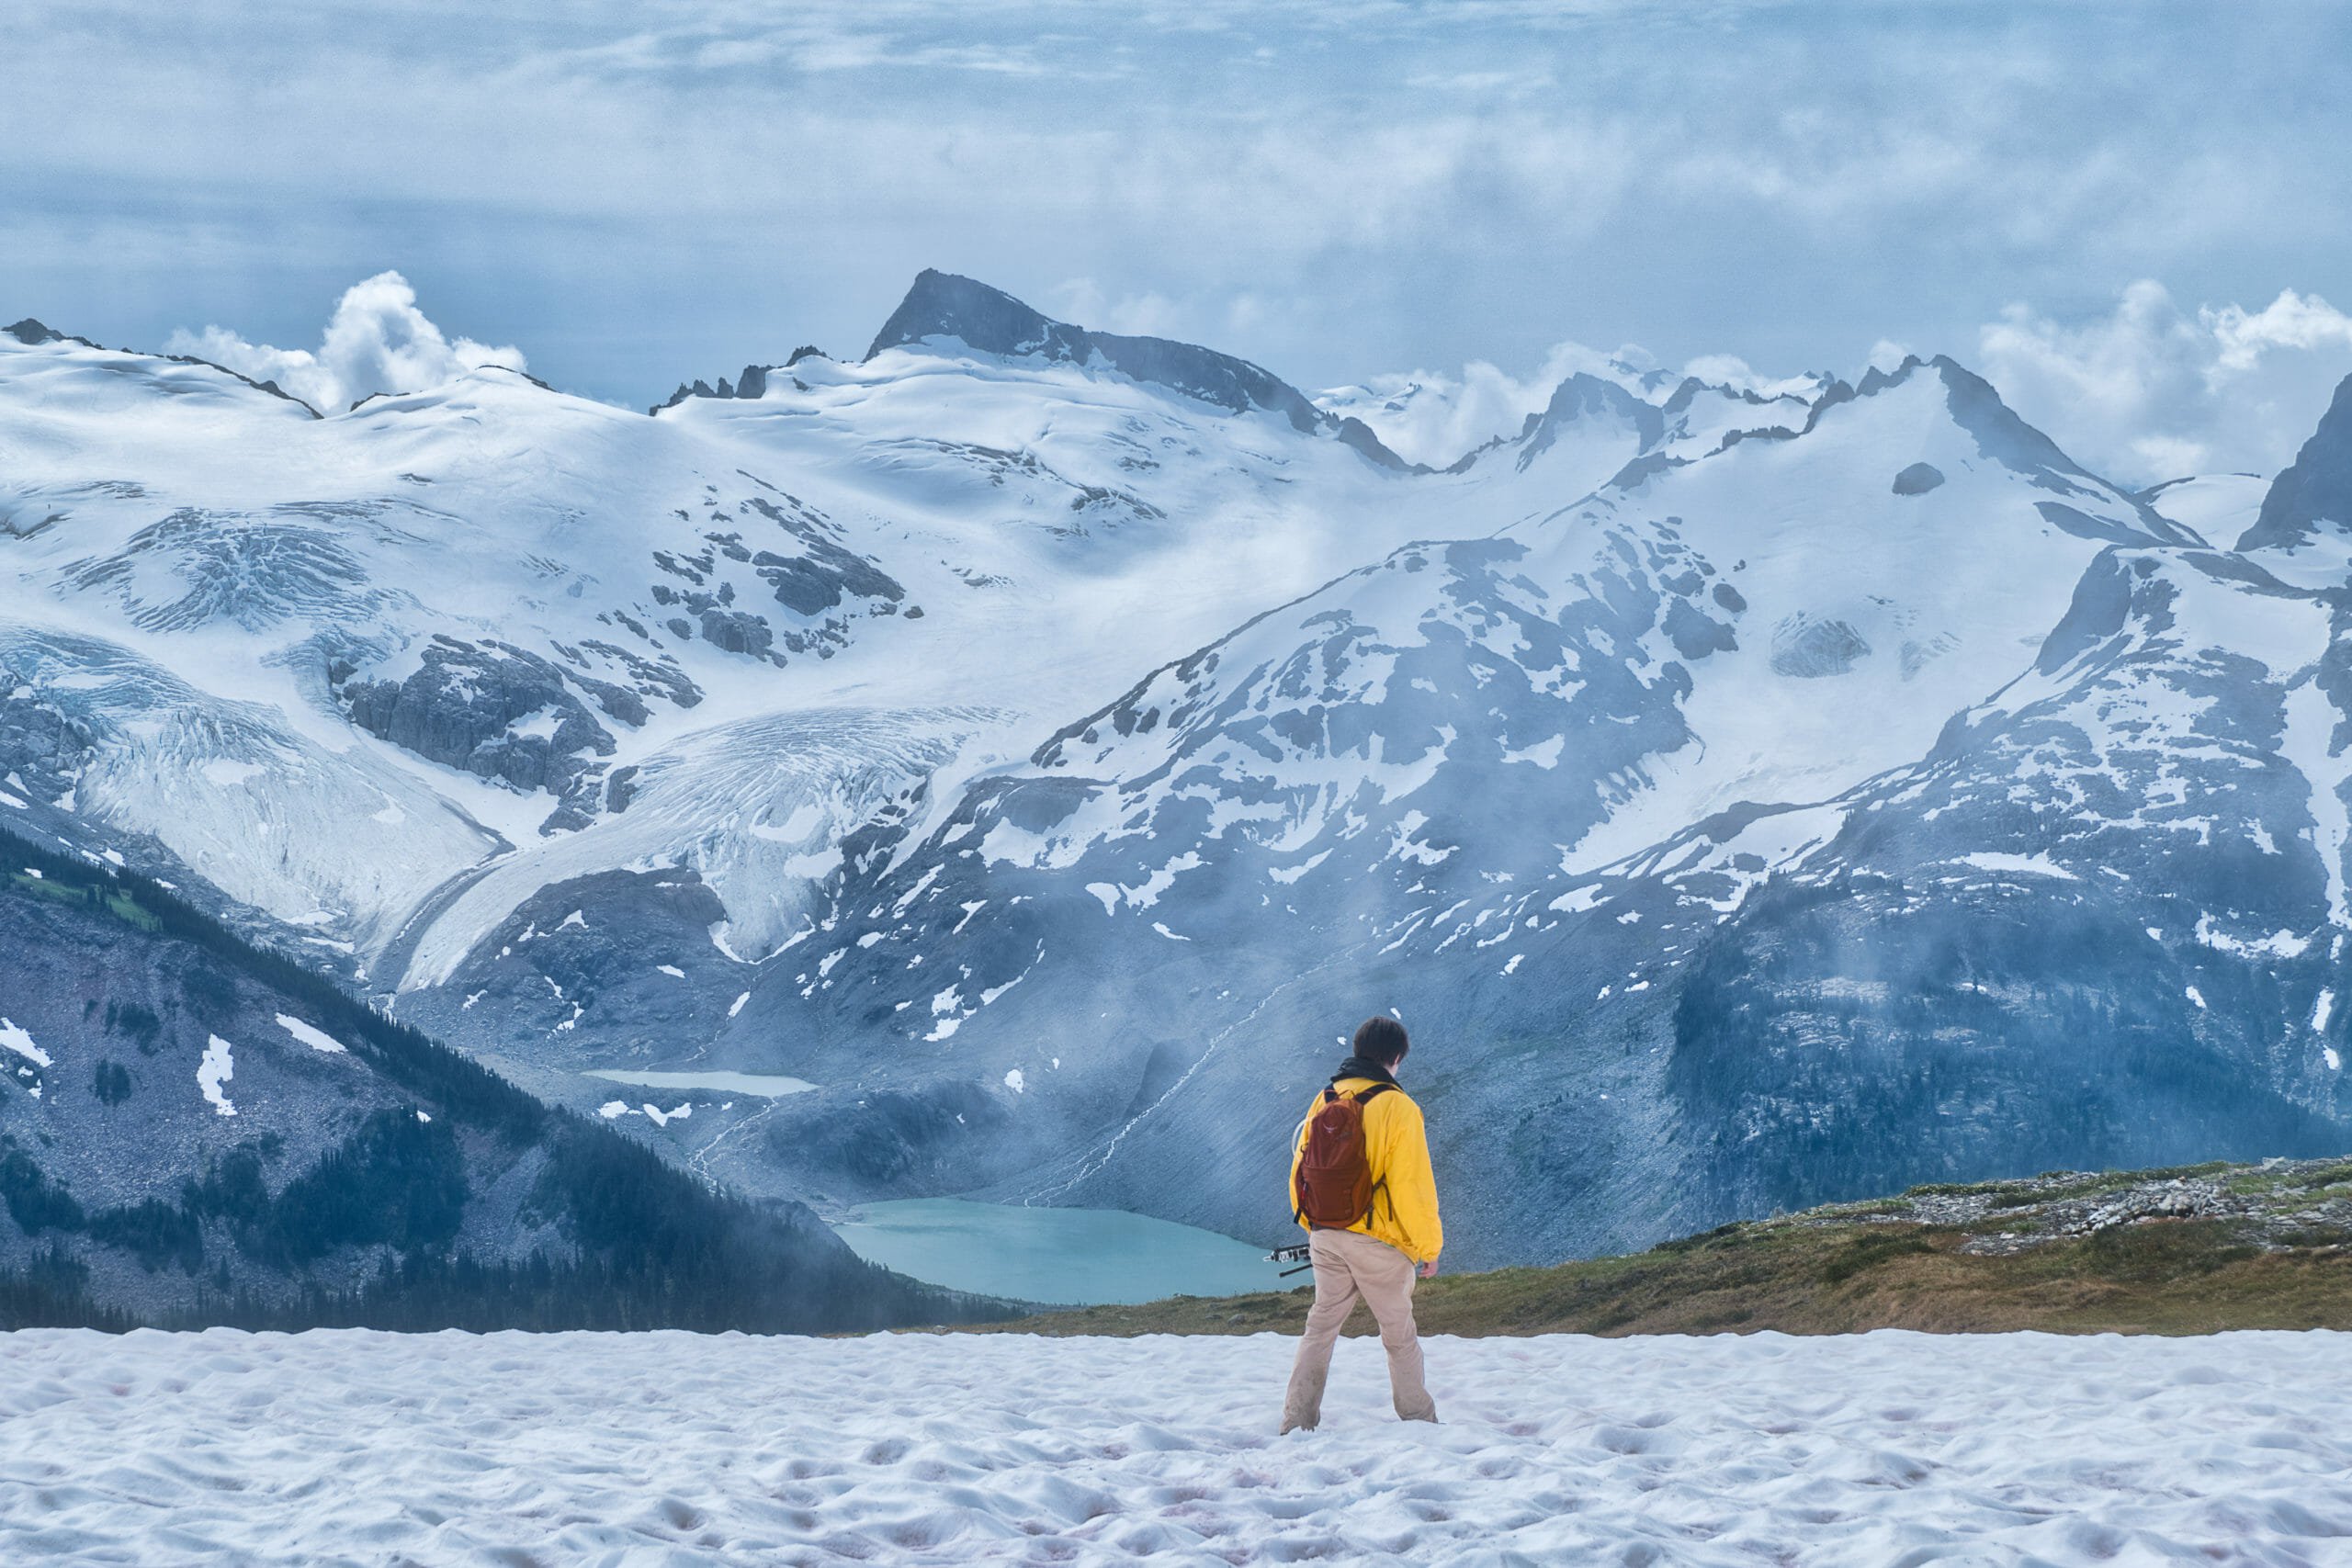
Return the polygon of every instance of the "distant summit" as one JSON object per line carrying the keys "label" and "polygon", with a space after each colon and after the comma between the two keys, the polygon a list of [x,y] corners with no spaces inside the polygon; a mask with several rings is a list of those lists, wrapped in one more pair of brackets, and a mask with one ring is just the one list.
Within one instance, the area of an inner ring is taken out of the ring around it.
{"label": "distant summit", "polygon": [[1641,451],[1655,446],[1664,434],[1665,415],[1657,407],[1636,398],[1623,387],[1578,371],[1560,382],[1544,412],[1530,418],[1517,467],[1521,470],[1556,442],[1561,433],[1582,421],[1604,419],[1618,421],[1637,434]]}
{"label": "distant summit", "polygon": [[1052,320],[1010,295],[973,279],[925,268],[875,339],[865,356],[937,338],[952,338],[980,353],[1104,367],[1138,381],[1158,384],[1236,413],[1256,409],[1280,413],[1303,434],[1332,434],[1383,466],[1404,470],[1408,466],[1358,421],[1339,419],[1316,408],[1302,392],[1256,365],[1196,345],[1162,339],[1106,334]]}
{"label": "distant summit", "polygon": [[1256,365],[1198,346],[1162,339],[1106,334],[1052,320],[1008,294],[973,279],[925,268],[876,338],[865,357],[935,337],[953,338],[981,353],[1084,365],[1096,359],[1136,380],[1158,383],[1238,413],[1254,407],[1280,412],[1303,433],[1317,433],[1334,423],[1296,389]]}

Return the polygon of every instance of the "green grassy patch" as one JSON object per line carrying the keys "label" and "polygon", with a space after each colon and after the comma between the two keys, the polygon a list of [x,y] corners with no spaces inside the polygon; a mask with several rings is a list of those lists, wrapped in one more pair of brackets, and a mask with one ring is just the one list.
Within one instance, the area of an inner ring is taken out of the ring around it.
{"label": "green grassy patch", "polygon": [[154,931],[161,922],[127,893],[96,882],[74,882],[46,874],[36,877],[22,870],[6,873],[6,882],[10,889],[53,901],[101,910],[144,931]]}
{"label": "green grassy patch", "polygon": [[1922,1235],[1907,1227],[1901,1233],[1866,1235],[1846,1244],[1822,1266],[1817,1278],[1826,1285],[1840,1284],[1860,1273],[1898,1257],[1933,1253],[1936,1249]]}
{"label": "green grassy patch", "polygon": [[2076,1259],[2084,1270],[2100,1279],[2154,1283],[2211,1274],[2230,1265],[2261,1256],[2262,1248],[2242,1242],[2228,1225],[2211,1220],[2190,1220],[2140,1225],[2120,1225],[2098,1232],[2077,1244]]}
{"label": "green grassy patch", "polygon": [[[1962,1253],[1967,1235],[1961,1228],[1907,1224],[1748,1224],[1687,1237],[1644,1254],[1439,1278],[1416,1286],[1416,1317],[1423,1333],[1476,1336],[1571,1332],[1608,1335],[1775,1331],[1814,1335],[1894,1327],[1947,1332],[2046,1331],[2187,1334],[2239,1328],[2352,1328],[2352,1252],[2333,1249],[2335,1227],[2316,1227],[2298,1250],[2267,1252],[2244,1241],[2224,1222],[2161,1220],[2057,1241],[2004,1257]],[[1313,1292],[1305,1288],[1227,1298],[1192,1298],[1041,1315],[969,1331],[1101,1335],[1299,1333]],[[1360,1309],[1347,1332],[1374,1333],[1368,1313]]]}

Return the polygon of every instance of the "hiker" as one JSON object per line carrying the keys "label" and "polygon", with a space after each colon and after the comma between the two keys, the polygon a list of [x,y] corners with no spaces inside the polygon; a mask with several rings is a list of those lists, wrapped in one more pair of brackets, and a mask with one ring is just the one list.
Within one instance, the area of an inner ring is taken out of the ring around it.
{"label": "hiker", "polygon": [[1435,1277],[1442,1236],[1422,1113],[1393,1076],[1410,1047],[1406,1030],[1393,1018],[1374,1016],[1355,1031],[1351,1053],[1318,1096],[1298,1132],[1290,1180],[1293,1215],[1306,1231],[1316,1292],[1285,1396],[1282,1432],[1317,1427],[1333,1346],[1359,1295],[1371,1306],[1387,1358],[1395,1409],[1401,1419],[1436,1422],[1435,1406],[1424,1385],[1423,1362],[1411,1307],[1414,1279]]}

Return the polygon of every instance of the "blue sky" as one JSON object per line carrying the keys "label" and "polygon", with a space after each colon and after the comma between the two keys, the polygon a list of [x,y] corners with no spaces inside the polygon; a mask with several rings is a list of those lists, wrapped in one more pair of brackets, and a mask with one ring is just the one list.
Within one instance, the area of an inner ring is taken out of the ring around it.
{"label": "blue sky", "polygon": [[922,265],[972,274],[1087,324],[1206,341],[1314,388],[1419,368],[1523,402],[1561,344],[1640,344],[1665,365],[1733,355],[1764,374],[1857,369],[1888,344],[1950,353],[1992,373],[2027,413],[2129,479],[2163,478],[2166,464],[2274,466],[2352,363],[2352,329],[2311,297],[2350,306],[2352,8],[2335,5],[1619,4],[1228,5],[578,0],[537,5],[14,2],[0,34],[10,68],[0,107],[0,312],[142,348],[211,324],[255,344],[311,346],[345,288],[394,268],[448,333],[521,349],[535,372],[566,389],[631,404],[808,342],[854,356]]}

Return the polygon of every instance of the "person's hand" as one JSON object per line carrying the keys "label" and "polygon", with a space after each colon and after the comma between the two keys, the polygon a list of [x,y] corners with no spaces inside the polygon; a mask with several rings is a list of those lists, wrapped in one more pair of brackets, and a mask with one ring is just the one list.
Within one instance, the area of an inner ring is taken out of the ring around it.
{"label": "person's hand", "polygon": [[1417,1275],[1422,1279],[1432,1279],[1438,1275],[1438,1261],[1434,1258],[1419,1264],[1417,1269]]}

